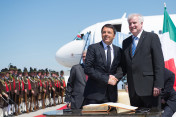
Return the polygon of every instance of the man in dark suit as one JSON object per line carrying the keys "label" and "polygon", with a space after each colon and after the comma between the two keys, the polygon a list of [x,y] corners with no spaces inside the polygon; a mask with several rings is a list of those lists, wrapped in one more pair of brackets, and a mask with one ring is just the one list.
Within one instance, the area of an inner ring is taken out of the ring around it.
{"label": "man in dark suit", "polygon": [[86,51],[84,51],[82,55],[83,62],[84,63],[75,65],[71,68],[70,75],[70,76],[68,80],[66,91],[66,97],[65,102],[68,102],[68,107],[72,109],[78,109],[82,108],[84,100],[84,95],[83,97],[84,92],[84,90],[86,83],[86,76],[84,72],[84,64],[86,56]]}
{"label": "man in dark suit", "polygon": [[85,72],[88,76],[88,80],[85,89],[84,95],[86,99],[86,104],[98,104],[108,102],[116,102],[117,100],[117,82],[122,78],[123,74],[121,67],[121,49],[118,47],[112,44],[116,32],[114,27],[110,24],[107,24],[103,26],[101,31],[102,35],[102,41],[98,43],[90,45],[88,48],[85,64],[85,68],[84,70]]}
{"label": "man in dark suit", "polygon": [[133,35],[129,37],[123,41],[123,46],[122,44],[123,52],[123,67],[124,72],[128,74],[127,75],[128,88],[130,100],[131,105],[134,106],[148,108],[156,107],[160,108],[160,100],[159,95],[164,85],[164,60],[161,48],[159,37],[154,33],[147,32],[143,30],[143,18],[141,15],[137,14],[133,14],[128,16],[129,29],[132,34]]}
{"label": "man in dark suit", "polygon": [[163,112],[162,117],[172,117],[172,116],[176,111],[176,92],[173,88],[174,83],[175,79],[175,74],[169,70],[165,68],[164,75],[164,89],[161,94],[162,94],[161,98],[162,106],[164,110],[164,114]]}

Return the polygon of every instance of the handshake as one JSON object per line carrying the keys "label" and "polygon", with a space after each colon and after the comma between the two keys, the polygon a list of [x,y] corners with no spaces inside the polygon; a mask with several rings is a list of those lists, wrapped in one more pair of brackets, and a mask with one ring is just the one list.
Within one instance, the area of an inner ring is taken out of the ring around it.
{"label": "handshake", "polygon": [[108,84],[113,85],[113,86],[117,84],[118,79],[114,76],[113,75],[109,75],[109,77]]}

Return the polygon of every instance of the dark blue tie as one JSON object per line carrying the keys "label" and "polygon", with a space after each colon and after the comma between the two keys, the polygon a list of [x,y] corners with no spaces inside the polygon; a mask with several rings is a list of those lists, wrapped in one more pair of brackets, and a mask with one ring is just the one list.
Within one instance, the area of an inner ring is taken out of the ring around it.
{"label": "dark blue tie", "polygon": [[132,49],[132,58],[134,56],[137,44],[136,46],[135,41],[135,40],[139,40],[137,39],[139,38],[134,36],[133,38]]}
{"label": "dark blue tie", "polygon": [[108,72],[110,70],[111,60],[111,49],[109,45],[106,47],[108,48],[107,53],[107,66]]}

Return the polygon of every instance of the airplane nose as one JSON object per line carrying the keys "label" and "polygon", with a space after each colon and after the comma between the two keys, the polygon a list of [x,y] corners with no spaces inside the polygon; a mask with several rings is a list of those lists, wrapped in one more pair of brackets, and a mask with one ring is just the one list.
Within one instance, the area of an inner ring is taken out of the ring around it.
{"label": "airplane nose", "polygon": [[57,62],[62,65],[66,67],[72,67],[74,65],[79,63],[80,61],[82,52],[84,48],[85,42],[84,40],[73,40],[75,41],[70,41],[72,42],[68,43],[60,48],[56,53],[56,56],[55,57]]}

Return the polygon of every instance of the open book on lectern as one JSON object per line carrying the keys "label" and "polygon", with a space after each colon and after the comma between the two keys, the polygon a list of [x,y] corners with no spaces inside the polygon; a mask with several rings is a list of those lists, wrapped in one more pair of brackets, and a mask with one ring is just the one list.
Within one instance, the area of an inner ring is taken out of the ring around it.
{"label": "open book on lectern", "polygon": [[120,103],[119,103],[107,102],[109,103],[97,104],[91,104],[83,106],[82,112],[109,112],[110,111],[112,107],[123,109],[127,110],[128,111],[134,111],[139,107],[136,107]]}

